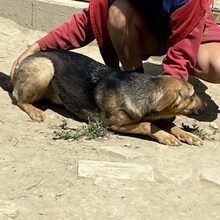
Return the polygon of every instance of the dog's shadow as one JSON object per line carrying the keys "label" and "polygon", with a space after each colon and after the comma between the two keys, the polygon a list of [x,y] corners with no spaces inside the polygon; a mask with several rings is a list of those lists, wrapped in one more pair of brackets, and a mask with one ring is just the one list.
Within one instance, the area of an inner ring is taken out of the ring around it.
{"label": "dog's shadow", "polygon": [[34,106],[44,111],[48,109],[52,110],[52,111],[57,113],[57,114],[61,115],[65,118],[67,118],[75,120],[81,122],[82,122],[84,121],[74,116],[71,112],[67,110],[64,106],[52,103],[49,101],[45,99],[43,99],[38,102],[34,104]]}
{"label": "dog's shadow", "polygon": [[206,106],[203,110],[201,114],[192,116],[190,117],[194,118],[199,121],[210,122],[216,119],[217,119],[219,111],[219,107],[206,92],[206,91],[208,88],[202,81],[197,78],[191,76],[188,81],[193,85],[196,93],[206,104]]}
{"label": "dog's shadow", "polygon": [[6,74],[2,72],[0,72],[0,86],[3,90],[8,91],[8,88],[10,77]]}
{"label": "dog's shadow", "polygon": [[[210,122],[216,119],[218,115],[219,111],[219,107],[206,92],[206,91],[208,88],[202,81],[197,78],[190,76],[188,82],[190,82],[194,87],[196,94],[205,102],[207,106],[204,109],[202,113],[198,115],[194,115],[190,116],[189,117],[193,118],[199,121]],[[160,64],[156,64],[148,62],[146,62],[145,61],[144,66],[145,73],[149,73],[153,75],[160,75],[162,71],[162,65]]]}

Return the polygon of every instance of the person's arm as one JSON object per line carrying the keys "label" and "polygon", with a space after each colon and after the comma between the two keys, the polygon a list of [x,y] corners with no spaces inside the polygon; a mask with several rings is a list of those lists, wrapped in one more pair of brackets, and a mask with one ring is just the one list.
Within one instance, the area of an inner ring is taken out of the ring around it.
{"label": "person's arm", "polygon": [[212,0],[190,0],[171,14],[170,21],[171,34],[169,38],[169,49],[163,63],[164,74],[169,74],[174,76],[180,78],[187,80],[189,75],[193,70],[196,64],[198,52],[202,37],[205,26],[206,19],[209,14],[210,7]]}
{"label": "person's arm", "polygon": [[23,59],[24,59],[28,56],[36,52],[40,51],[40,45],[39,47],[38,43],[34,43],[33,45],[28,48],[15,60],[13,64],[10,72],[10,77],[12,81],[15,70]]}
{"label": "person's arm", "polygon": [[12,66],[10,74],[10,78],[13,79],[14,72],[16,68],[20,63],[20,62],[28,56],[32,54],[41,50],[52,49],[61,49],[68,50],[81,47],[88,44],[89,43],[94,39],[94,34],[93,34],[90,20],[89,15],[89,9],[85,9],[80,12],[73,15],[69,20],[50,32],[44,37],[40,39],[30,47],[25,50],[14,62]]}
{"label": "person's arm", "polygon": [[91,25],[89,13],[89,9],[87,8],[88,9],[83,9],[82,11],[75,14],[67,21],[61,25],[57,28],[48,33],[46,36],[37,41],[37,42],[42,50],[53,49],[60,49],[69,50],[81,47],[86,45],[93,41],[95,37],[94,36]]}

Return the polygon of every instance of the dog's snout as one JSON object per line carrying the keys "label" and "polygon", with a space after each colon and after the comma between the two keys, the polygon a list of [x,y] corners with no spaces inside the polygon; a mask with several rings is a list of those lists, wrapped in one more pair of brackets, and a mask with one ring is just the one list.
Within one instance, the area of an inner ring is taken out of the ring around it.
{"label": "dog's snout", "polygon": [[207,106],[207,103],[203,101],[202,102],[201,106],[198,110],[198,114],[201,114]]}
{"label": "dog's snout", "polygon": [[202,100],[199,96],[195,95],[194,99],[195,105],[195,107],[191,113],[198,115],[202,113],[207,106],[207,103]]}

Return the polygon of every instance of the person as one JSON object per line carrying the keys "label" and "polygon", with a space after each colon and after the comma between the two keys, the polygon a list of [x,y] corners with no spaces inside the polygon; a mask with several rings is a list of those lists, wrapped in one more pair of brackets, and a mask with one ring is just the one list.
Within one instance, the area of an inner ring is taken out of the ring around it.
{"label": "person", "polygon": [[151,1],[141,0],[90,0],[89,6],[81,11],[75,14],[68,20],[47,34],[23,52],[15,61],[12,67],[10,75],[12,79],[15,69],[23,59],[29,55],[41,50],[56,49],[70,50],[84,46],[96,39],[101,54],[106,65],[115,68],[119,68],[119,62],[125,71],[132,71],[143,72],[143,61],[152,55],[157,56],[166,55],[162,62],[163,70],[162,74],[166,74],[187,80],[190,74],[203,80],[214,83],[220,83],[220,29],[214,19],[210,8],[212,0],[155,0]]}

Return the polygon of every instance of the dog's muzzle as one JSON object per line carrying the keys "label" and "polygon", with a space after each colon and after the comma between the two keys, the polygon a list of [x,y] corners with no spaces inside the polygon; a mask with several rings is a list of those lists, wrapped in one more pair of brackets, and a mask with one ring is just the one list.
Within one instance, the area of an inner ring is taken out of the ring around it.
{"label": "dog's muzzle", "polygon": [[194,108],[188,113],[191,114],[198,115],[202,113],[207,106],[207,103],[203,101],[200,97],[196,95],[194,98]]}

